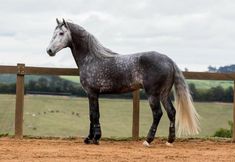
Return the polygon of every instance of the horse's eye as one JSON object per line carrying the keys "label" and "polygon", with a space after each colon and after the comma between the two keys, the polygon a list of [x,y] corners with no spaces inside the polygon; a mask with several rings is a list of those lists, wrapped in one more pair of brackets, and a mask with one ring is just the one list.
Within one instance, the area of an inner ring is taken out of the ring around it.
{"label": "horse's eye", "polygon": [[60,32],[59,35],[61,35],[61,36],[65,34],[62,32]]}

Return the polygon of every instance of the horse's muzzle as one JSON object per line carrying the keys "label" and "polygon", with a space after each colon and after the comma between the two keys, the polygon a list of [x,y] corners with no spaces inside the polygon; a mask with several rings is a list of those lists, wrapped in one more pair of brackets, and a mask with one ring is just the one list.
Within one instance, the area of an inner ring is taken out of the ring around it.
{"label": "horse's muzzle", "polygon": [[51,49],[47,49],[47,53],[51,56],[55,56],[55,54]]}

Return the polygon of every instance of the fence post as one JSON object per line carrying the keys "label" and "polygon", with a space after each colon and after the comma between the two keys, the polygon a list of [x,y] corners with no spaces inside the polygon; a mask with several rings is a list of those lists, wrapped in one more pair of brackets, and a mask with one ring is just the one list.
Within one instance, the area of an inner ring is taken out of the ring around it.
{"label": "fence post", "polygon": [[233,129],[232,142],[235,142],[235,81],[234,79],[233,93]]}
{"label": "fence post", "polygon": [[17,64],[17,73],[16,90],[16,99],[15,116],[15,138],[21,139],[22,137],[23,139],[23,115],[24,97],[24,80],[25,68],[25,64]]}
{"label": "fence post", "polygon": [[133,116],[132,131],[132,136],[133,140],[138,140],[139,138],[139,103],[140,101],[139,90],[137,90],[133,92]]}

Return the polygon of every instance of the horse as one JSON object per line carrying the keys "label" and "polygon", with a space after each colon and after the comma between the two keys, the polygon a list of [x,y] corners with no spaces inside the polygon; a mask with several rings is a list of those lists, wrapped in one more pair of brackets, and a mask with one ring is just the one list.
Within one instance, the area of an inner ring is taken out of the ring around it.
{"label": "horse", "polygon": [[[199,116],[193,105],[193,103],[188,86],[182,73],[176,64],[167,56],[155,51],[143,52],[125,55],[119,54],[103,46],[94,36],[79,25],[64,20],[60,21],[56,19],[57,25],[54,31],[53,36],[46,50],[49,56],[55,56],[57,52],[66,47],[70,48],[76,63],[80,71],[80,82],[88,97],[89,103],[89,113],[90,123],[89,134],[84,140],[84,144],[99,144],[102,133],[101,132],[101,125],[99,121],[100,116],[99,107],[99,94],[123,93],[130,92],[140,89],[144,90],[149,102],[150,107],[152,111],[153,121],[146,138],[143,144],[150,147],[150,143],[154,140],[158,125],[163,114],[161,107],[161,103],[166,111],[170,122],[169,129],[169,135],[166,144],[172,146],[176,136],[175,130],[177,130],[178,135],[192,135],[196,134],[200,131],[199,122]],[[170,92],[174,84],[175,93],[176,109],[170,98]]]}

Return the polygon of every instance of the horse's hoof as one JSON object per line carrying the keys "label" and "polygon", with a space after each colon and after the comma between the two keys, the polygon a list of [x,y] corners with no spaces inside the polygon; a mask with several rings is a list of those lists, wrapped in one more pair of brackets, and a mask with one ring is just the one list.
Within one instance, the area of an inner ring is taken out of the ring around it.
{"label": "horse's hoof", "polygon": [[150,147],[150,144],[146,141],[144,141],[143,144],[145,147]]}
{"label": "horse's hoof", "polygon": [[173,147],[173,144],[168,142],[166,142],[166,145],[169,147]]}
{"label": "horse's hoof", "polygon": [[84,143],[87,144],[92,144],[94,142],[89,138],[88,137],[84,139]]}
{"label": "horse's hoof", "polygon": [[98,145],[99,145],[99,140],[97,140],[93,139],[93,144]]}

